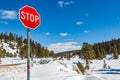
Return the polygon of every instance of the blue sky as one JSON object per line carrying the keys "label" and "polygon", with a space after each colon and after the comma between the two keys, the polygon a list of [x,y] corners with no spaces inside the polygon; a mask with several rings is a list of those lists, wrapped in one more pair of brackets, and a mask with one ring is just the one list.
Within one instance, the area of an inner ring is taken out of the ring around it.
{"label": "blue sky", "polygon": [[49,46],[47,47],[51,50],[53,50],[56,52],[64,51],[66,50],[79,49],[83,42],[88,42],[92,44],[95,43],[110,40],[116,38],[120,38],[120,0],[10,0],[1,0],[0,3],[0,28],[1,26],[0,32],[12,32],[24,36],[22,37],[26,37],[26,29],[21,23],[18,17],[19,13],[19,9],[25,5],[28,5],[33,7],[36,8],[36,9],[41,16],[41,25],[35,30],[31,30],[31,38],[36,41],[40,43],[44,46]]}

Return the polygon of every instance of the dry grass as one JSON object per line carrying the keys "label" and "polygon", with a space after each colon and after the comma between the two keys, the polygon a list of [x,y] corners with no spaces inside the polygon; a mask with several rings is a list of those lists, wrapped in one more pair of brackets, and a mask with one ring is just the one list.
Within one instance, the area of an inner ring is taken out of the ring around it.
{"label": "dry grass", "polygon": [[24,71],[23,67],[21,67],[18,65],[24,64],[26,63],[19,63],[17,64],[12,64],[0,65],[0,72],[12,72],[16,73],[17,72]]}

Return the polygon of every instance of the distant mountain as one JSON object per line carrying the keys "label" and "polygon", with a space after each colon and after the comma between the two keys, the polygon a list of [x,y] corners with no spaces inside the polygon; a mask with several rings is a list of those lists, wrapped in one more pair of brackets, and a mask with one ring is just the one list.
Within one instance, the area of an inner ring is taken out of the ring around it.
{"label": "distant mountain", "polygon": [[56,55],[57,57],[62,56],[72,55],[76,55],[80,54],[80,50],[71,50],[73,51],[68,51],[56,53]]}
{"label": "distant mountain", "polygon": [[[120,38],[118,39],[113,39],[109,41],[102,42],[93,44],[92,46],[91,44],[89,48],[86,44],[86,46],[86,48],[84,48],[84,49],[84,52],[82,49],[83,49],[83,48],[80,49],[82,50],[78,50],[68,51],[57,53],[56,56],[59,56],[57,57],[62,56],[76,55],[76,54],[82,57],[85,56],[91,56],[92,54],[93,53],[93,56],[95,56],[91,59],[101,59],[106,58],[106,55],[110,55],[113,54],[113,58],[116,59],[118,59],[120,54]],[[91,53],[89,55],[88,52],[92,51],[91,48],[92,50],[93,48],[93,52]],[[83,47],[85,47],[85,46],[85,45],[81,46]]]}

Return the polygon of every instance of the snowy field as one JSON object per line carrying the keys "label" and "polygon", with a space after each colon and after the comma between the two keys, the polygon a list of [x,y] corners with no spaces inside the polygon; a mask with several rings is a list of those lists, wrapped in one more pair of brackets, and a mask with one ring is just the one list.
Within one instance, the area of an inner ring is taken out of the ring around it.
{"label": "snowy field", "polygon": [[[115,60],[111,58],[112,59],[105,59],[108,67],[109,64],[110,68],[111,69],[103,69],[103,60],[91,60],[90,66],[90,70],[89,71],[88,70],[86,75],[79,74],[73,69],[77,67],[76,64],[79,61],[84,64],[85,61],[80,59],[77,57],[76,57],[69,60],[65,60],[67,59],[61,60],[57,60],[53,61],[52,59],[48,59],[47,58],[48,63],[44,64],[40,64],[42,60],[43,61],[47,59],[37,59],[36,59],[32,65],[31,63],[31,74],[30,72],[31,78],[29,79],[34,80],[120,80],[120,59]],[[26,69],[26,59],[24,60],[22,60],[18,58],[5,58],[3,59],[2,60],[2,64],[0,64],[0,80],[27,80],[26,77],[27,70]]]}

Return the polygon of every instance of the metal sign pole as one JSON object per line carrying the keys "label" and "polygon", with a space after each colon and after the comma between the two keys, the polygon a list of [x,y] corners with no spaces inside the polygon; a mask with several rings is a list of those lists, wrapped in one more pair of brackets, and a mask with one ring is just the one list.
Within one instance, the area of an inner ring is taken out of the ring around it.
{"label": "metal sign pole", "polygon": [[27,34],[28,44],[28,48],[27,61],[27,80],[30,80],[30,29],[27,29]]}
{"label": "metal sign pole", "polygon": [[[36,9],[30,6],[26,5],[27,6],[23,6],[23,7],[19,9],[19,18],[22,23],[27,29],[27,37],[28,43],[27,41],[28,45],[27,43],[27,50],[28,48],[27,53],[27,80],[30,80],[30,29],[36,29],[40,24],[41,23],[40,16]],[[32,18],[31,20],[31,14],[35,19]],[[29,14],[30,15],[25,15],[25,14]]]}

